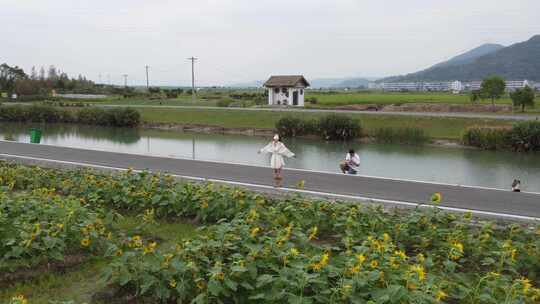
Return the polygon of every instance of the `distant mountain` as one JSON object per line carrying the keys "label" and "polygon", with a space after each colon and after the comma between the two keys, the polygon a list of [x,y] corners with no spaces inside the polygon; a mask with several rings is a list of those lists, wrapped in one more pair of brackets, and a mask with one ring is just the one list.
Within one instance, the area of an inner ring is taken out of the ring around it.
{"label": "distant mountain", "polygon": [[311,87],[314,88],[352,88],[367,87],[370,80],[363,78],[335,78],[333,79],[314,79],[310,81]]}
{"label": "distant mountain", "polygon": [[483,45],[459,55],[452,58],[447,61],[437,64],[430,68],[452,66],[471,63],[480,57],[497,51],[504,48],[504,46],[499,44],[483,44]]}
{"label": "distant mountain", "polygon": [[[311,88],[354,88],[367,87],[368,83],[377,78],[358,78],[352,77],[350,78],[324,78],[308,79],[308,82],[310,82]],[[251,82],[241,83],[230,85],[233,87],[261,87],[265,81],[259,80]]]}
{"label": "distant mountain", "polygon": [[507,79],[519,80],[524,79],[536,81],[540,81],[540,35],[536,35],[527,41],[514,44],[510,46],[501,48],[499,45],[485,45],[455,57],[445,62],[436,65],[425,70],[414,73],[401,76],[397,76],[380,79],[379,82],[406,82],[429,81],[446,81],[459,80],[463,81],[480,80],[491,75],[499,75]]}

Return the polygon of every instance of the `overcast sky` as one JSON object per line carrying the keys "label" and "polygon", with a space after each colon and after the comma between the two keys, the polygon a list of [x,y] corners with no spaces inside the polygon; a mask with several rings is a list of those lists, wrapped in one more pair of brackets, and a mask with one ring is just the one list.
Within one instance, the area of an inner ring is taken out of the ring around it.
{"label": "overcast sky", "polygon": [[310,78],[325,78],[349,76],[371,77],[392,75],[413,72],[485,43],[500,43],[506,45],[525,40],[540,32],[540,0],[272,0],[45,0],[0,0],[0,62],[22,66],[28,73],[32,66],[55,65],[72,76],[82,73],[92,80],[107,82],[108,74],[113,83],[123,83],[121,74],[129,74],[129,84],[143,84],[145,80],[144,65],[150,65],[150,83],[165,85],[186,85],[190,83],[191,65],[186,58],[193,55],[199,58],[196,64],[197,83],[203,85],[218,85],[264,79],[273,74],[303,74]]}

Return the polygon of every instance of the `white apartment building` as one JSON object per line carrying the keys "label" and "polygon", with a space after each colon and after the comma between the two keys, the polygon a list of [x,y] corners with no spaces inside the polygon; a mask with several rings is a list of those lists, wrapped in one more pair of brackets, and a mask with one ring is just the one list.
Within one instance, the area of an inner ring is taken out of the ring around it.
{"label": "white apartment building", "polygon": [[381,89],[384,91],[398,92],[401,91],[417,91],[421,90],[422,84],[420,83],[411,82],[409,83],[381,83]]}
{"label": "white apartment building", "polygon": [[[516,89],[523,88],[526,86],[531,86],[528,80],[510,80],[509,81],[505,81],[506,86],[505,90],[508,92],[512,92],[516,90]],[[473,81],[466,84],[466,89],[471,91],[474,90],[479,90],[481,87],[482,81]]]}

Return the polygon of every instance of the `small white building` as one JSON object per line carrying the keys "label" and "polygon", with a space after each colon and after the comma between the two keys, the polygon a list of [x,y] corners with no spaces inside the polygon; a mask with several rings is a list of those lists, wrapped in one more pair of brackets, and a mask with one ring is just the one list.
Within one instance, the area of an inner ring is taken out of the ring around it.
{"label": "small white building", "polygon": [[304,102],[305,88],[311,86],[302,75],[289,75],[283,76],[272,76],[263,84],[268,90],[268,105],[286,105],[304,107]]}

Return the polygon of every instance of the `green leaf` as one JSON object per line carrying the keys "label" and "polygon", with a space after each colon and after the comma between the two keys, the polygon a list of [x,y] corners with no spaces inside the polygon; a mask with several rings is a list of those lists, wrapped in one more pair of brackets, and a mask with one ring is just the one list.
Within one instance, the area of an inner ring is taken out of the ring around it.
{"label": "green leaf", "polygon": [[259,294],[249,297],[250,300],[254,300],[265,299],[265,294],[263,293],[259,293]]}
{"label": "green leaf", "polygon": [[265,275],[262,275],[257,278],[257,282],[256,287],[259,288],[263,286],[273,282],[274,280],[274,279],[271,275],[267,274],[263,274]]}
{"label": "green leaf", "polygon": [[235,282],[229,279],[225,279],[225,281],[224,282],[227,287],[234,291],[237,291],[237,286],[239,285]]}
{"label": "green leaf", "polygon": [[216,280],[213,279],[209,281],[208,286],[208,290],[212,295],[217,296],[222,292],[223,288],[220,283]]}

